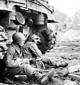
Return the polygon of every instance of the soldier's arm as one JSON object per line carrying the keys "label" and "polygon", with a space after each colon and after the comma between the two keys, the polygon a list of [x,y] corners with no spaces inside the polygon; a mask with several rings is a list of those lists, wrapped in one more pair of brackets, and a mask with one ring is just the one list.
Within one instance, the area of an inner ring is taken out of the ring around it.
{"label": "soldier's arm", "polygon": [[16,61],[18,60],[13,58],[16,56],[15,53],[15,49],[12,47],[10,47],[7,52],[6,58],[7,57],[6,61],[7,67],[18,67],[19,65],[18,61]]}
{"label": "soldier's arm", "polygon": [[29,47],[35,55],[39,58],[41,58],[43,56],[37,45],[35,43],[31,43],[30,42]]}

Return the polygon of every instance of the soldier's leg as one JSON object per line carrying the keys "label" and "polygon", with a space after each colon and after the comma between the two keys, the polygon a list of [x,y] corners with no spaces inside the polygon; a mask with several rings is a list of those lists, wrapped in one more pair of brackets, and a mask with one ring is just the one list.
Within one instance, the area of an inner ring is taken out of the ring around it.
{"label": "soldier's leg", "polygon": [[43,63],[51,66],[53,65],[52,61],[48,58],[46,57],[44,57],[41,59]]}
{"label": "soldier's leg", "polygon": [[28,64],[24,64],[23,67],[24,73],[27,75],[33,76],[31,75],[35,72],[33,71],[37,71],[35,70],[37,69]]}
{"label": "soldier's leg", "polygon": [[46,56],[45,58],[43,58],[41,59],[43,63],[51,66],[58,67],[64,67],[68,66],[68,63],[63,60],[58,60],[60,61],[55,62],[55,60],[47,58]]}
{"label": "soldier's leg", "polygon": [[45,73],[40,73],[37,69],[32,67],[31,65],[27,64],[25,64],[24,67],[24,71],[26,75],[34,76],[39,80],[41,80],[39,81],[43,84],[46,84],[50,77],[51,78],[52,77],[54,73],[54,69],[52,69],[48,72],[47,73],[43,72]]}

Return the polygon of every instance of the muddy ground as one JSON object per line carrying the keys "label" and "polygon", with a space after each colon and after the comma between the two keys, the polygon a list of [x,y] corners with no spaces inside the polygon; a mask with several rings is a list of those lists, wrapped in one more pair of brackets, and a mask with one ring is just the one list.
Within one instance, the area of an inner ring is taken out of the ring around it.
{"label": "muddy ground", "polygon": [[[51,68],[54,68],[54,74],[53,81],[51,81],[47,84],[50,85],[80,85],[80,76],[79,78],[80,74],[80,68],[79,70],[80,64],[80,41],[74,41],[70,42],[61,42],[57,44],[54,48],[47,52],[46,52],[45,56],[51,59],[52,61],[53,59],[54,64],[57,64],[58,66],[57,68],[53,67]],[[31,81],[27,80],[27,82],[23,81],[24,82],[16,82],[12,84],[4,84],[5,85],[39,85],[37,81],[36,83],[34,79]],[[77,79],[74,75],[74,78],[71,77],[67,74],[69,74],[72,73],[79,76],[78,77]],[[64,66],[60,66],[61,63],[65,64],[63,62],[67,63],[68,65],[69,66],[62,65]],[[74,66],[71,68],[69,67]],[[2,83],[0,84],[1,85],[4,83]]]}

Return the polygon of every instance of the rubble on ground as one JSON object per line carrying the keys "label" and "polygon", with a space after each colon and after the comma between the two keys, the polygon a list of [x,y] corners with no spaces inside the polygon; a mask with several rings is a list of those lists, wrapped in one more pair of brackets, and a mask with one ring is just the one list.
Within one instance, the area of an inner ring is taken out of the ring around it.
{"label": "rubble on ground", "polygon": [[[67,50],[67,52],[65,49],[67,49],[71,50],[70,49],[70,47],[66,46],[66,48],[61,50],[62,49],[57,49],[61,47],[55,47],[56,49],[45,54],[45,56],[53,60],[55,66],[56,64],[57,66],[58,67],[54,68],[54,73],[53,82],[49,82],[48,85],[79,85],[80,83],[80,62],[79,58],[80,60],[79,55],[80,57],[79,52],[73,53],[69,53],[69,51]],[[34,84],[32,82],[31,80],[30,83],[28,82],[29,83],[23,82],[20,84],[22,85],[39,85],[37,84],[38,83]],[[66,63],[68,63],[68,66],[63,65]],[[19,83],[14,84],[16,85],[20,85]],[[77,47],[73,48],[76,49],[76,48]],[[64,53],[63,51],[62,50],[64,50]]]}

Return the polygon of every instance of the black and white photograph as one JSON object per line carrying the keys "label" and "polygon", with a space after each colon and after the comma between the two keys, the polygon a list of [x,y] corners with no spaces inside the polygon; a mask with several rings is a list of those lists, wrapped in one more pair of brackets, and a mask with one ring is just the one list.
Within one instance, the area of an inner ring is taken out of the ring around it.
{"label": "black and white photograph", "polygon": [[0,85],[80,85],[80,0],[0,0]]}

